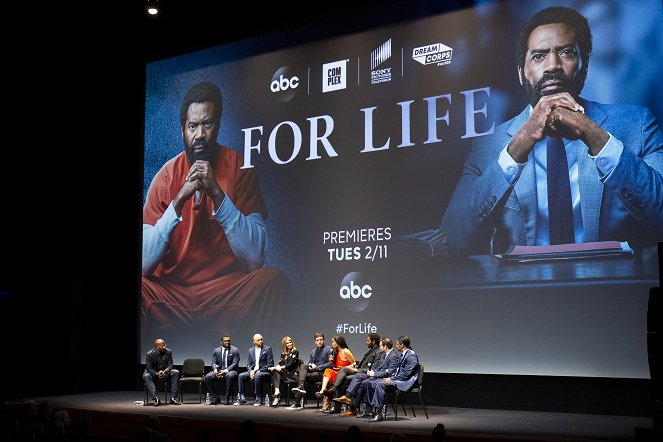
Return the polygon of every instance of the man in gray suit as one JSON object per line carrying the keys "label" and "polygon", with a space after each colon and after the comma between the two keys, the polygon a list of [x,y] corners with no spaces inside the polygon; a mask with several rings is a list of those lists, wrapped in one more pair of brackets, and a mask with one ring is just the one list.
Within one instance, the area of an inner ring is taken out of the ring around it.
{"label": "man in gray suit", "polygon": [[[466,160],[462,174],[441,223],[441,228],[448,236],[450,253],[501,253],[510,245],[546,245],[610,240],[627,241],[634,247],[652,245],[663,239],[663,134],[651,111],[639,106],[602,104],[581,99],[580,94],[585,82],[592,46],[591,32],[586,18],[573,9],[562,7],[549,7],[535,14],[521,30],[516,49],[518,77],[530,103],[518,116],[496,127],[492,135],[477,138]],[[558,216],[554,210],[561,204],[565,206]],[[555,179],[553,170],[561,171]]]}

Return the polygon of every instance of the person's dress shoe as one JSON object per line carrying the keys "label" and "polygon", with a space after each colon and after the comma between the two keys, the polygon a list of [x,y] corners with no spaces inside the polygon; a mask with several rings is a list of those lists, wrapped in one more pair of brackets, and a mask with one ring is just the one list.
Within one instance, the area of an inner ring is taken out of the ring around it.
{"label": "person's dress shoe", "polygon": [[356,416],[357,414],[357,410],[347,409],[349,410],[344,411],[340,413],[340,416],[346,417],[347,416]]}
{"label": "person's dress shoe", "polygon": [[369,412],[365,412],[361,414],[357,414],[357,417],[360,418],[371,418],[374,416]]}
{"label": "person's dress shoe", "polygon": [[229,398],[225,398],[223,404],[224,405],[230,405],[230,401]]}
{"label": "person's dress shoe", "polygon": [[173,398],[171,398],[170,403],[172,405],[181,405],[181,404],[177,399]]}
{"label": "person's dress shoe", "polygon": [[346,404],[350,404],[352,401],[352,400],[344,395],[345,396],[338,397],[331,399],[335,402],[338,402]]}
{"label": "person's dress shoe", "polygon": [[280,395],[274,395],[273,398],[272,403],[270,404],[272,407],[276,407],[279,405],[280,401],[281,400]]}
{"label": "person's dress shoe", "polygon": [[161,403],[160,399],[157,396],[153,401],[153,405],[156,407],[160,405]]}
{"label": "person's dress shoe", "polygon": [[370,419],[370,422],[379,422],[383,421],[383,418],[382,413],[377,413],[375,416]]}

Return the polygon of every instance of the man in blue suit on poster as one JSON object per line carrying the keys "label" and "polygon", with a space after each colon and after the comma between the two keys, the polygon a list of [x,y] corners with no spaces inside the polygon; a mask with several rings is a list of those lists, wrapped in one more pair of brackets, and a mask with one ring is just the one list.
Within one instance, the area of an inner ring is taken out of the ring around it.
{"label": "man in blue suit on poster", "polygon": [[400,336],[396,342],[396,348],[400,353],[400,357],[398,365],[395,371],[388,376],[383,378],[371,378],[366,381],[366,389],[364,401],[373,407],[373,412],[370,420],[374,422],[379,422],[383,420],[382,410],[384,403],[386,393],[397,389],[401,391],[406,391],[418,380],[418,372],[419,362],[417,354],[410,347],[410,340],[408,336]]}
{"label": "man in blue suit on poster", "polygon": [[477,138],[466,160],[462,174],[442,220],[441,228],[447,236],[450,253],[501,253],[511,245],[548,245],[612,240],[629,242],[632,247],[652,246],[663,239],[663,135],[652,113],[647,108],[630,105],[608,105],[581,99],[580,94],[585,82],[592,45],[591,32],[586,18],[570,7],[549,7],[538,12],[525,24],[518,38],[516,54],[519,80],[531,103],[519,115],[496,127],[493,135]]}

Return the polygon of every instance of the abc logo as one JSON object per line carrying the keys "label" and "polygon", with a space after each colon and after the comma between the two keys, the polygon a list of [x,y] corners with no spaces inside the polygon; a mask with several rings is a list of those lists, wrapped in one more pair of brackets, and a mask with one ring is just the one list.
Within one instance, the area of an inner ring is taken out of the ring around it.
{"label": "abc logo", "polygon": [[278,94],[279,100],[282,102],[287,102],[293,98],[300,83],[300,78],[294,74],[289,66],[285,66],[280,68],[273,74],[271,83],[270,84],[270,89],[272,93]]}
{"label": "abc logo", "polygon": [[373,287],[368,283],[360,272],[351,272],[343,278],[339,291],[341,303],[353,312],[361,312],[368,306],[369,300],[373,294]]}

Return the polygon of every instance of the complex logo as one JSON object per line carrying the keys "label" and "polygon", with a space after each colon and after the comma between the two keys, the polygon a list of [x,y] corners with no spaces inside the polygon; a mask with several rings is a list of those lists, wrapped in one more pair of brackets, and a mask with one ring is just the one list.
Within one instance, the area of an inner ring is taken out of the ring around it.
{"label": "complex logo", "polygon": [[391,39],[389,39],[373,51],[372,51],[370,56],[371,72],[370,70],[371,78],[371,84],[376,84],[391,81],[392,76],[391,67],[384,67],[380,69],[375,69],[380,65],[391,57]]}
{"label": "complex logo", "polygon": [[270,84],[270,89],[272,93],[278,94],[278,99],[282,102],[287,102],[293,98],[300,83],[299,77],[294,74],[289,66],[285,66],[280,68],[273,74],[271,83]]}
{"label": "complex logo", "polygon": [[451,64],[453,49],[441,43],[434,43],[423,46],[414,48],[412,58],[423,65],[434,64],[438,66]]}
{"label": "complex logo", "polygon": [[340,286],[339,295],[343,304],[352,312],[361,312],[368,306],[369,300],[373,294],[373,289],[364,279],[363,275],[359,272],[351,272],[344,277]]}
{"label": "complex logo", "polygon": [[323,64],[322,71],[322,93],[344,89],[346,88],[347,66],[348,59]]}

